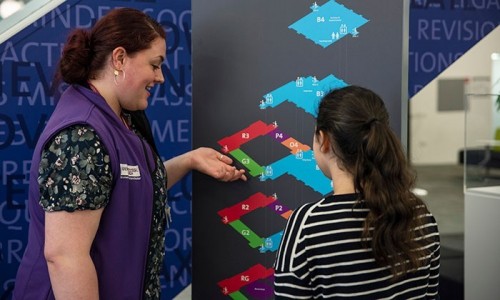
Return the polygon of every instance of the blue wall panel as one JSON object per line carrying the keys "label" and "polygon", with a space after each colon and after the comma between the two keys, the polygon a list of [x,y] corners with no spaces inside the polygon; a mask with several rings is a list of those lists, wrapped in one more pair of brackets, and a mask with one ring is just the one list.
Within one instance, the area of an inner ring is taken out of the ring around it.
{"label": "blue wall panel", "polygon": [[[114,7],[133,7],[144,11],[160,22],[167,32],[167,59],[162,67],[166,82],[154,90],[147,113],[150,118],[160,152],[166,159],[191,149],[191,2],[182,0],[158,1],[154,0],[130,1],[107,0],[95,1],[74,1],[67,1],[0,45],[0,148],[0,299],[10,298],[16,272],[26,244],[29,217],[26,209],[27,199],[28,175],[32,153],[39,135],[52,112],[58,96],[65,86],[53,86],[53,77],[57,62],[67,35],[73,27],[89,28],[96,20]],[[166,233],[166,248],[167,254],[162,279],[164,299],[170,299],[191,282],[191,182],[189,176],[170,190],[169,195],[172,207],[174,222]]]}
{"label": "blue wall panel", "polygon": [[410,0],[410,23],[409,27],[410,33],[409,50],[409,92],[410,98],[442,72],[500,24],[500,0]]}

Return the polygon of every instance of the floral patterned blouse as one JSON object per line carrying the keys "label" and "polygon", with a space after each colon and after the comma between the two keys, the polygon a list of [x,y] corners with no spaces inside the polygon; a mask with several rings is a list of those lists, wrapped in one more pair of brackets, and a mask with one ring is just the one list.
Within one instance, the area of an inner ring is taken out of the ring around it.
{"label": "floral patterned blouse", "polygon": [[[40,192],[40,199],[39,203],[46,212],[57,211],[63,211],[72,212],[80,210],[94,210],[106,207],[110,198],[113,178],[108,154],[99,137],[93,129],[86,125],[73,125],[59,132],[52,140],[48,142],[42,153],[42,157],[39,167],[39,175],[38,180]],[[159,299],[161,290],[160,283],[160,275],[164,258],[165,227],[170,216],[166,196],[166,173],[160,158],[156,156],[156,167],[152,175],[154,187],[153,214],[145,278],[144,299]],[[131,128],[139,135],[133,126]]]}

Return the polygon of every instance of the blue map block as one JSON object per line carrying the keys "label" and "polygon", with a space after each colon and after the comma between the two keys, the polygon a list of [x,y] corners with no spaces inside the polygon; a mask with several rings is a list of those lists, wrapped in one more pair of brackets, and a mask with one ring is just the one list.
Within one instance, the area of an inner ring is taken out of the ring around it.
{"label": "blue map block", "polygon": [[285,174],[288,174],[294,177],[320,194],[325,195],[332,191],[331,181],[316,167],[316,162],[313,156],[313,151],[309,150],[301,153],[300,158],[298,155],[294,154],[287,156],[265,167],[265,173],[261,175],[260,180],[263,181],[267,179],[271,179],[273,180]]}
{"label": "blue map block", "polygon": [[278,248],[283,235],[283,230],[267,238],[264,238],[263,241],[262,245],[259,249],[260,253],[271,252],[276,252]]}
{"label": "blue map block", "polygon": [[265,95],[259,106],[262,110],[268,107],[275,107],[286,101],[294,103],[295,105],[311,115],[316,116],[316,110],[320,99],[330,90],[343,87],[348,85],[343,80],[339,79],[332,75],[329,75],[320,81],[314,76],[304,77],[297,77],[297,79],[288,83],[277,89],[272,91]]}
{"label": "blue map block", "polygon": [[368,20],[343,5],[332,0],[319,7],[316,3],[311,7],[312,12],[288,27],[293,29],[315,43],[325,48],[327,47],[349,34],[356,38],[359,33],[358,33],[357,29],[369,21]]}

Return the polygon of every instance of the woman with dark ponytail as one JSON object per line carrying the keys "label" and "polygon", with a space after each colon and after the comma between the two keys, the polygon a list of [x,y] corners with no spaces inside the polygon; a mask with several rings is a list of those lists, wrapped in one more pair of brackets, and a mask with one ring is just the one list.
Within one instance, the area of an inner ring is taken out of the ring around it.
{"label": "woman with dark ponytail", "polygon": [[30,175],[29,205],[30,221],[28,244],[17,274],[13,299],[160,299],[160,272],[163,266],[165,246],[165,229],[170,219],[166,190],[193,169],[222,181],[246,180],[244,172],[234,167],[230,158],[211,148],[199,148],[163,162],[156,148],[145,112],[152,87],[164,83],[162,65],[166,57],[165,31],[159,23],[141,11],[129,8],[114,9],[99,20],[91,30],[77,29],[69,35],[58,66],[58,78],[69,85],[62,95],[35,148]]}
{"label": "woman with dark ponytail", "polygon": [[325,298],[360,299],[438,299],[440,251],[439,235],[436,221],[422,200],[412,193],[415,177],[408,163],[400,142],[389,126],[389,116],[381,98],[370,90],[356,86],[349,86],[329,92],[321,101],[319,106],[313,143],[314,154],[319,168],[333,183],[333,194],[313,203],[308,203],[295,210],[288,222],[275,262],[275,294],[277,299],[321,299]]}

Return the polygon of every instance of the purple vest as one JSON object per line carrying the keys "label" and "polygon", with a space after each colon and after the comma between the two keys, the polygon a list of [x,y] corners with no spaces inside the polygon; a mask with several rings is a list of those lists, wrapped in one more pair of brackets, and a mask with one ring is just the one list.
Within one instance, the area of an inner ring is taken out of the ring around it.
{"label": "purple vest", "polygon": [[104,209],[98,230],[91,249],[91,254],[97,273],[98,278],[100,299],[142,299],[153,206],[153,188],[151,173],[155,167],[155,160],[149,145],[135,134],[126,128],[102,97],[81,86],[70,86],[63,94],[38,142],[34,152],[30,174],[29,205],[30,220],[28,244],[17,274],[13,299],[54,299],[49,278],[47,265],[44,255],[44,211],[38,203],[40,197],[37,179],[41,153],[44,146],[59,130],[74,124],[88,124],[96,130],[109,154],[113,177],[113,191],[108,204]]}

